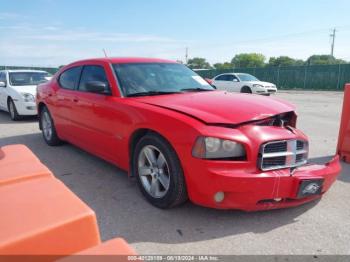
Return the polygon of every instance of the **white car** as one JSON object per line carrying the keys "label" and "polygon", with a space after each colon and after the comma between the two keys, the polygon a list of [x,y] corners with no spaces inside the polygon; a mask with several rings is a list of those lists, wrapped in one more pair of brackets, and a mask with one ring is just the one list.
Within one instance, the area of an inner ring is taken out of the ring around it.
{"label": "white car", "polygon": [[269,95],[277,92],[276,85],[268,82],[264,82],[249,74],[243,73],[225,73],[217,76],[212,79],[211,85],[215,87],[216,89],[221,90],[225,90],[231,92],[252,93],[264,95]]}
{"label": "white car", "polygon": [[4,70],[0,72],[0,109],[9,112],[12,120],[19,120],[23,116],[32,116],[37,115],[36,100],[36,89],[38,84],[48,81],[47,78],[51,75],[45,71],[33,70]]}

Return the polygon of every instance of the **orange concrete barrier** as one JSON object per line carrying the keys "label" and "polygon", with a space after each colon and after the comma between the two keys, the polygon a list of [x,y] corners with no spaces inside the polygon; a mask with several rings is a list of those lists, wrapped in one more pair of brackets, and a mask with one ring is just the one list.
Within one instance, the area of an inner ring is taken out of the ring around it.
{"label": "orange concrete barrier", "polygon": [[55,178],[49,170],[24,146],[17,145],[0,148],[0,255],[32,255],[36,254],[57,255],[67,255],[100,244],[100,238],[95,215],[93,211],[74,194],[61,182]]}
{"label": "orange concrete barrier", "polygon": [[101,244],[95,213],[60,181],[54,177],[50,170],[42,164],[28,148],[22,145],[0,147],[0,259],[17,262],[24,259],[28,261],[53,261],[61,258],[62,261],[89,260],[100,261],[99,257],[93,255],[109,255],[110,261],[127,261],[127,255],[136,255],[135,251],[121,238],[114,239]]}
{"label": "orange concrete barrier", "polygon": [[62,255],[71,254],[96,245],[100,243],[99,233],[94,212],[69,190],[65,187],[63,183],[56,179],[51,177],[45,177],[38,179],[33,179],[0,187],[0,208],[1,212],[0,221],[1,228],[0,233],[0,255],[5,254],[39,254]]}
{"label": "orange concrete barrier", "polygon": [[48,176],[54,177],[53,176],[50,170],[44,165],[40,161],[26,146],[22,145],[13,145],[0,148],[0,186],[5,184],[18,182],[24,180]]}
{"label": "orange concrete barrier", "polygon": [[350,163],[350,84],[345,84],[344,96],[342,114],[340,127],[339,134],[337,149],[337,152],[340,156],[345,162]]}

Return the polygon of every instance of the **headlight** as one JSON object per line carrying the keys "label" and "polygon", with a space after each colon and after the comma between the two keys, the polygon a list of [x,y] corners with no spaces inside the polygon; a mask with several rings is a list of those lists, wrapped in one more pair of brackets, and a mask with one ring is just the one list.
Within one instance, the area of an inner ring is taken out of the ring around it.
{"label": "headlight", "polygon": [[253,84],[253,87],[260,87],[261,88],[265,86],[258,84],[257,84]]}
{"label": "headlight", "polygon": [[196,141],[194,146],[192,150],[192,156],[199,158],[208,159],[241,160],[246,160],[246,153],[243,145],[237,142],[229,140],[221,139],[213,137],[199,137]]}
{"label": "headlight", "polygon": [[22,96],[25,102],[35,102],[35,98],[32,94],[26,93],[21,93]]}

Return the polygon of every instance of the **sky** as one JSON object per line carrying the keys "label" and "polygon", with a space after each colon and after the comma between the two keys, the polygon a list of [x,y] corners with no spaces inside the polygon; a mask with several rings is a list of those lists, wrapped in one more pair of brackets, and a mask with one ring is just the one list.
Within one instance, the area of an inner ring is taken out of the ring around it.
{"label": "sky", "polygon": [[350,22],[349,17],[350,1],[346,0],[187,0],[58,0],[0,0],[0,65],[47,66],[59,66],[81,59],[104,56],[103,48],[109,56],[119,57],[131,56],[154,57],[185,61],[185,48],[188,47],[188,57],[204,57],[211,63],[230,61],[235,54],[251,52],[262,53],[267,57],[285,55],[304,60],[312,54],[330,54],[330,38],[331,28],[337,28],[336,34],[334,56],[350,61]]}

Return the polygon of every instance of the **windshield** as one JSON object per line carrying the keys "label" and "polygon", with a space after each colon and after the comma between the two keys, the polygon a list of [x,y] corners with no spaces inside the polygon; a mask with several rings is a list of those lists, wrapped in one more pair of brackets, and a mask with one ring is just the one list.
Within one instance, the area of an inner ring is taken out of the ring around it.
{"label": "windshield", "polygon": [[46,82],[50,76],[48,73],[44,72],[10,72],[9,75],[9,80],[11,85],[13,86],[17,86],[36,85]]}
{"label": "windshield", "polygon": [[185,92],[188,91],[198,91],[215,90],[204,79],[182,64],[170,63],[131,63],[129,64],[114,64],[113,67],[117,76],[122,91],[125,96],[150,95],[154,95]]}
{"label": "windshield", "polygon": [[253,81],[258,81],[260,80],[255,77],[249,74],[244,74],[238,73],[240,74],[235,74],[239,77],[240,81],[248,81],[246,82]]}

